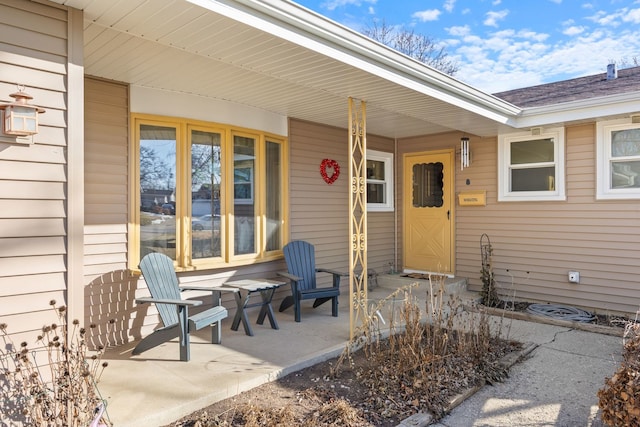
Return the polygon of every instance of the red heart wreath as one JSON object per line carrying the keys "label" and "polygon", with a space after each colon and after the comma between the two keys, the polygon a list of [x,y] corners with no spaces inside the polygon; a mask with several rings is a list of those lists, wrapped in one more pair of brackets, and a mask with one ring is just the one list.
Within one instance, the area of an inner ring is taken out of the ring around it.
{"label": "red heart wreath", "polygon": [[[323,159],[320,166],[320,173],[322,177],[327,184],[332,184],[338,179],[340,172],[340,168],[338,162],[334,160],[330,159]],[[329,176],[326,169],[333,169],[333,173]]]}

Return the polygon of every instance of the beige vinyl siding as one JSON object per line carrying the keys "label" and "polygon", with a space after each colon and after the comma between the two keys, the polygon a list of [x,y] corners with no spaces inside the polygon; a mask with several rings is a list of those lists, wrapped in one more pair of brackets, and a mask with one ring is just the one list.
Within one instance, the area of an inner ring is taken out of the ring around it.
{"label": "beige vinyl siding", "polygon": [[[128,138],[129,132],[128,85],[86,77],[85,82],[85,128],[84,193],[85,209],[84,242],[85,323],[97,325],[89,339],[95,345],[105,343],[106,325],[110,319],[115,319],[118,327],[127,329],[133,315],[133,300],[138,280],[127,269],[128,177]],[[127,339],[121,334],[113,334],[120,340],[109,344],[120,344]]]}
{"label": "beige vinyl siding", "polygon": [[25,85],[25,91],[34,97],[31,103],[47,109],[40,119],[40,133],[34,136],[34,144],[30,145],[12,143],[10,138],[2,136],[0,140],[0,204],[3,208],[0,213],[0,319],[7,323],[12,333],[31,335],[54,317],[49,305],[49,300],[56,300],[58,304],[65,304],[66,271],[66,222],[65,200],[67,160],[65,154],[67,143],[65,132],[68,26],[66,10],[33,2],[0,0],[0,102],[13,101],[8,95],[18,90],[15,84]]}
{"label": "beige vinyl siding", "polygon": [[[290,240],[305,240],[315,245],[317,266],[349,272],[349,193],[348,134],[347,130],[294,119],[290,119],[290,162],[289,196],[290,204]],[[327,184],[320,175],[320,163],[325,158],[334,159],[340,166],[340,176],[332,185]],[[318,278],[327,283],[332,278],[322,275]]]}
{"label": "beige vinyl siding", "polygon": [[[473,144],[473,165],[458,175],[457,189],[487,189],[487,207],[457,207],[457,242],[458,274],[469,278],[470,289],[480,290],[480,237],[483,232],[489,235],[494,250],[493,261],[501,295],[515,295],[516,299],[565,304],[593,309],[599,312],[621,312],[634,313],[640,304],[640,288],[637,283],[638,277],[637,256],[640,251],[640,220],[636,201],[595,201],[595,124],[566,127],[566,178],[567,202],[532,202],[496,203],[497,175],[497,141]],[[580,284],[570,284],[566,278],[569,270],[580,271]],[[468,177],[471,182],[469,187],[463,183]]]}
{"label": "beige vinyl siding", "polygon": [[[394,211],[390,212],[367,212],[367,226],[368,230],[367,243],[367,257],[368,269],[373,269],[378,274],[382,274],[388,272],[392,264],[395,269],[395,240],[396,236],[394,227],[397,208],[397,198],[394,202]],[[395,148],[394,144],[394,140],[373,135],[367,135],[367,149],[393,153]],[[396,197],[398,187],[396,181],[397,177],[395,175],[397,160],[394,154],[394,163],[393,167],[394,179],[394,197]]]}

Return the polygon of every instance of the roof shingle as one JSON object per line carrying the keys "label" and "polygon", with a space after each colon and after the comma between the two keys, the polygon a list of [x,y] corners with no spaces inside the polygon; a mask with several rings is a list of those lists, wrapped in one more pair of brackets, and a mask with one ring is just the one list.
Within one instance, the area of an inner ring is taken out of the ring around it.
{"label": "roof shingle", "polygon": [[640,66],[618,70],[618,78],[607,80],[605,73],[540,85],[496,93],[494,95],[519,107],[534,107],[558,104],[566,102],[586,99],[635,91],[640,91]]}

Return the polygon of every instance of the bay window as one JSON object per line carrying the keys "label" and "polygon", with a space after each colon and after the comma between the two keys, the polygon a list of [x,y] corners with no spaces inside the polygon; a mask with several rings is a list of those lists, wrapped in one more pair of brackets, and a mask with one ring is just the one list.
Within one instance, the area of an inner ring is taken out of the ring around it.
{"label": "bay window", "polygon": [[284,213],[286,173],[284,138],[250,130],[241,130],[214,124],[151,116],[137,115],[133,119],[135,146],[132,155],[135,166],[132,171],[132,177],[134,204],[130,259],[133,269],[144,255],[151,252],[161,252],[175,260],[178,269],[212,268],[253,263],[280,257],[285,237]]}

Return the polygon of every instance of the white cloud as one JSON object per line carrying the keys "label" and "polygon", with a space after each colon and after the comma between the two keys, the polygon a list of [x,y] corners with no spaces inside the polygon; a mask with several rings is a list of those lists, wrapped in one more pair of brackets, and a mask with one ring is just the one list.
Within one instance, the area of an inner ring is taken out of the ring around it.
{"label": "white cloud", "polygon": [[502,20],[508,15],[509,11],[507,10],[503,10],[501,11],[491,11],[486,14],[487,17],[483,23],[487,26],[498,27],[498,26],[497,22]]}
{"label": "white cloud", "polygon": [[562,2],[562,0],[549,0],[552,2],[557,4],[561,4]]}
{"label": "white cloud", "polygon": [[567,35],[568,36],[575,36],[584,32],[585,31],[585,27],[581,26],[569,26],[563,30],[563,34]]}
{"label": "white cloud", "polygon": [[581,5],[582,8],[587,9],[594,9],[595,6],[591,3],[585,3]]}
{"label": "white cloud", "polygon": [[454,36],[462,37],[467,35],[470,34],[470,27],[467,25],[463,26],[456,26],[445,28],[445,30],[449,35]]}
{"label": "white cloud", "polygon": [[447,12],[452,12],[454,8],[456,0],[445,0],[443,7]]}
{"label": "white cloud", "polygon": [[551,43],[543,39],[544,34],[521,31],[506,30],[496,32],[484,37],[469,33],[463,35],[463,43],[455,47],[450,53],[462,65],[456,77],[463,81],[487,92],[492,93],[604,72],[608,61],[636,56],[640,49],[640,38],[637,28],[615,29],[604,27],[589,32],[587,28],[580,34],[571,38]]}
{"label": "white cloud", "polygon": [[339,8],[352,5],[355,6],[360,6],[364,3],[367,4],[371,4],[375,5],[377,2],[377,0],[330,0],[322,3],[321,7],[325,8],[328,10],[332,11]]}
{"label": "white cloud", "polygon": [[586,18],[602,26],[611,26],[615,27],[620,24],[618,20],[620,16],[620,12],[610,13],[603,11],[599,11],[594,15]]}
{"label": "white cloud", "polygon": [[423,22],[432,21],[436,21],[441,13],[441,11],[436,9],[430,9],[432,10],[419,11],[412,14],[412,17],[417,19]]}
{"label": "white cloud", "polygon": [[493,6],[496,6],[501,4],[502,2],[502,0],[493,0],[492,3]]}
{"label": "white cloud", "polygon": [[625,22],[631,22],[635,24],[640,24],[640,9],[631,9],[633,10],[629,10],[623,17],[622,20]]}

